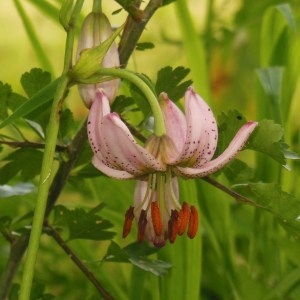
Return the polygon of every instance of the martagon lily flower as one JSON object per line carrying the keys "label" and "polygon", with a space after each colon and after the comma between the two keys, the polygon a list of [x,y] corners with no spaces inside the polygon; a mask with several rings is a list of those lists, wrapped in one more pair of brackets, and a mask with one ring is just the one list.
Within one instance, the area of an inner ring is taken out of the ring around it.
{"label": "martagon lily flower", "polygon": [[138,224],[138,241],[147,240],[157,247],[163,246],[168,239],[172,244],[178,235],[182,235],[187,229],[187,235],[191,238],[196,236],[198,224],[198,214],[196,209],[193,205],[189,206],[185,201],[181,206],[179,201],[178,176],[185,178],[195,178],[204,177],[217,171],[233,159],[242,148],[257,125],[257,122],[249,122],[241,127],[224,152],[217,157],[213,158],[217,146],[218,134],[217,123],[211,110],[204,100],[190,86],[185,93],[185,114],[171,101],[165,93],[160,94],[160,105],[163,113],[166,130],[166,134],[160,137],[152,135],[143,146],[137,143],[128,128],[116,113],[110,111],[109,102],[104,92],[99,90],[91,107],[88,120],[88,134],[90,143],[94,153],[93,160],[94,166],[108,176],[119,179],[138,179],[134,196],[134,205],[129,208],[125,215],[125,220],[123,230],[123,237],[128,236],[134,217]]}

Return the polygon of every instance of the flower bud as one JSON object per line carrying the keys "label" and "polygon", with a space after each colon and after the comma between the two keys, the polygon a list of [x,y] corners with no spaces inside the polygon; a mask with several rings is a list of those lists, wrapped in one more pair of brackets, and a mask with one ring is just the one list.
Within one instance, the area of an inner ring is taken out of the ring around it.
{"label": "flower bud", "polygon": [[[79,38],[77,53],[77,60],[79,59],[81,52],[87,49],[95,47],[99,45],[109,38],[113,33],[110,23],[107,17],[102,13],[95,13],[91,12],[85,19],[82,26]],[[119,86],[120,80],[118,79],[111,80],[95,84],[84,84],[79,85],[79,92],[86,106],[90,108],[91,105],[95,98],[96,92],[98,89],[102,89],[105,93],[111,103],[113,102],[117,94]],[[118,67],[120,63],[119,58],[116,42],[113,42],[103,58],[102,63],[99,67],[107,68],[111,68]]]}

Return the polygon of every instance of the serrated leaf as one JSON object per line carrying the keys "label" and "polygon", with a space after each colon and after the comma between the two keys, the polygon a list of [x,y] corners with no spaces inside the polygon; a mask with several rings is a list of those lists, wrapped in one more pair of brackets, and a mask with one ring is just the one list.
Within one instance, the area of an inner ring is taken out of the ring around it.
{"label": "serrated leaf", "polygon": [[8,107],[11,111],[15,111],[16,109],[22,105],[29,99],[19,94],[12,92],[8,100]]}
{"label": "serrated leaf", "polygon": [[112,241],[108,249],[104,259],[109,262],[129,262],[141,269],[151,273],[157,276],[161,276],[165,275],[172,266],[170,263],[161,260],[157,260],[149,259],[147,256],[152,254],[158,251],[158,248],[150,247],[148,244],[135,242],[123,248],[122,248],[116,243]]}
{"label": "serrated leaf", "polygon": [[34,68],[30,70],[30,71],[23,74],[20,81],[24,90],[29,98],[30,98],[43,88],[48,85],[51,81],[51,74],[38,68]]}
{"label": "serrated leaf", "polygon": [[261,152],[268,155],[276,161],[283,165],[287,164],[286,163],[284,155],[282,151],[282,145],[281,141],[283,136],[283,129],[280,125],[275,123],[271,120],[261,120],[258,126],[254,132],[249,139],[247,146],[247,148]]}
{"label": "serrated leaf", "polygon": [[146,271],[150,272],[155,275],[158,276],[162,276],[167,274],[169,269],[173,266],[169,263],[161,260],[155,260],[136,258],[130,258],[130,262],[134,265]]}
{"label": "serrated leaf", "polygon": [[58,84],[59,78],[58,78],[43,88],[38,92],[30,99],[23,104],[19,107],[9,116],[0,124],[0,128],[2,128],[13,122],[19,118],[25,116],[34,111],[46,103],[53,99],[54,94]]}
{"label": "serrated leaf", "polygon": [[246,123],[246,119],[245,118],[241,113],[236,110],[231,110],[226,113],[228,114],[222,113],[218,117],[218,144],[215,156],[217,156],[225,150],[239,129]]}
{"label": "serrated leaf", "polygon": [[280,186],[274,183],[248,183],[250,184],[237,185],[236,188],[240,193],[245,194],[258,205],[258,207],[262,208],[274,214],[276,218],[280,221],[283,227],[294,237],[299,240],[300,238],[300,199],[296,198],[296,197],[281,190]]}
{"label": "serrated leaf", "polygon": [[155,87],[157,94],[159,94],[162,92],[166,92],[170,98],[175,102],[182,98],[186,90],[193,82],[190,80],[183,81],[185,77],[189,74],[190,70],[186,68],[182,67],[177,67],[173,70],[171,66],[167,66],[160,70],[157,74],[157,79]]}
{"label": "serrated leaf", "polygon": [[149,103],[146,98],[143,94],[135,85],[131,84],[130,87],[130,93],[135,102],[145,117],[146,117],[150,114],[151,110]]}
{"label": "serrated leaf", "polygon": [[225,166],[222,170],[225,175],[230,182],[233,183],[240,183],[249,182],[254,176],[254,170],[241,160],[235,159],[229,164]]}
{"label": "serrated leaf", "polygon": [[111,106],[111,110],[120,114],[125,111],[124,110],[124,109],[134,104],[135,103],[132,97],[127,97],[123,95],[118,95],[114,101]]}
{"label": "serrated leaf", "polygon": [[54,210],[55,216],[55,224],[60,225],[65,223],[69,231],[69,235],[68,240],[78,239],[101,240],[107,240],[112,239],[115,233],[107,230],[113,227],[112,223],[107,220],[103,220],[100,216],[96,214],[96,211],[92,210],[88,212],[81,208],[76,208],[72,210],[65,207],[61,205],[57,205]]}
{"label": "serrated leaf", "polygon": [[20,183],[12,186],[10,185],[0,185],[0,198],[4,198],[19,195],[24,195],[32,192],[34,188],[34,185],[30,183]]}
{"label": "serrated leaf", "polygon": [[112,241],[111,242],[107,250],[107,252],[104,258],[106,261],[113,262],[129,262],[129,256],[116,242]]}
{"label": "serrated leaf", "polygon": [[0,176],[0,184],[4,184],[13,178],[19,173],[20,173],[21,180],[25,182],[32,179],[40,173],[41,164],[43,155],[42,152],[35,149],[21,148],[11,153],[2,160],[4,161],[8,161],[8,163],[4,165],[1,169]]}
{"label": "serrated leaf", "polygon": [[[269,156],[281,164],[285,166],[285,159],[283,151],[284,147],[284,143],[282,142],[283,134],[283,129],[281,125],[277,124],[272,120],[262,120],[257,127],[250,137],[244,148],[246,149],[250,149],[261,152]],[[227,114],[223,113],[218,117],[219,133],[218,143],[218,147],[216,152],[216,156],[223,152],[242,125],[246,123],[246,118],[236,110],[231,110]]]}

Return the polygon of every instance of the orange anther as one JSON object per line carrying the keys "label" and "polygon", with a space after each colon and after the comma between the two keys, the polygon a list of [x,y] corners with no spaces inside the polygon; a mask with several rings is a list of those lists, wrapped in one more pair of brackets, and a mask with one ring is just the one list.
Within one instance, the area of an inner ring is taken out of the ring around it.
{"label": "orange anther", "polygon": [[171,212],[171,216],[168,222],[168,236],[170,243],[174,243],[174,242],[176,239],[178,231],[177,227],[178,213],[176,210],[172,210]]}
{"label": "orange anther", "polygon": [[143,241],[145,234],[146,227],[147,223],[147,214],[146,210],[142,209],[140,213],[139,219],[138,222],[138,238],[137,238],[139,242]]}
{"label": "orange anther", "polygon": [[160,210],[158,205],[157,201],[151,203],[151,214],[152,222],[155,234],[158,236],[160,236],[161,235],[163,231],[163,227],[162,222]]}
{"label": "orange anther", "polygon": [[187,226],[189,221],[190,214],[190,210],[189,205],[185,202],[183,202],[181,210],[179,211],[178,220],[178,234],[181,235],[183,234],[186,229]]}
{"label": "orange anther", "polygon": [[190,212],[189,223],[188,230],[187,234],[190,239],[194,238],[197,232],[199,222],[198,213],[195,207],[193,206],[190,207]]}
{"label": "orange anther", "polygon": [[130,207],[126,212],[125,215],[125,219],[123,227],[123,232],[122,236],[123,238],[127,237],[131,230],[132,224],[134,217],[134,207]]}

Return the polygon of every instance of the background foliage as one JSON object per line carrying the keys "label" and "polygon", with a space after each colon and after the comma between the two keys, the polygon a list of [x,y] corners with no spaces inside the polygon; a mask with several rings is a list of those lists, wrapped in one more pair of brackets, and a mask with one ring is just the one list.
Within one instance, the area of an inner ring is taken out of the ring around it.
{"label": "background foliage", "polygon": [[[121,239],[121,230],[125,212],[133,200],[134,182],[114,180],[101,175],[90,163],[92,153],[84,138],[85,134],[84,121],[88,112],[82,103],[76,88],[70,89],[64,103],[55,156],[56,175],[50,190],[47,209],[47,220],[44,224],[31,299],[99,299],[112,297],[118,299],[300,299],[300,225],[299,152],[299,90],[300,51],[299,40],[299,1],[268,0],[264,1],[179,0],[163,2],[163,6],[157,9],[144,30],[133,24],[133,32],[144,31],[137,45],[129,39],[120,46],[121,58],[129,69],[142,73],[154,82],[157,93],[165,90],[180,107],[183,92],[191,82],[210,104],[218,117],[219,137],[218,153],[224,149],[236,131],[246,119],[258,120],[261,124],[239,157],[223,170],[209,179],[180,181],[181,198],[198,205],[201,212],[201,234],[191,241],[183,237],[159,250],[136,242],[136,227],[126,240]],[[8,122],[0,131],[0,271],[0,296],[12,284],[8,299],[17,299],[23,272],[23,255],[35,206],[38,182],[51,104],[63,63],[65,33],[58,20],[61,1],[14,0],[0,2],[1,47],[0,52],[0,122]],[[149,108],[142,95],[131,85],[123,83],[113,108],[144,134],[147,127],[143,119],[149,116]],[[124,22],[128,14],[137,19],[141,11],[132,7],[133,0],[103,2],[103,9],[116,27]],[[92,7],[92,1],[85,1],[79,24]],[[78,269],[80,264],[90,272]],[[100,291],[103,286],[108,295]],[[76,265],[70,258],[79,260]],[[154,6],[159,1],[150,1]]]}

